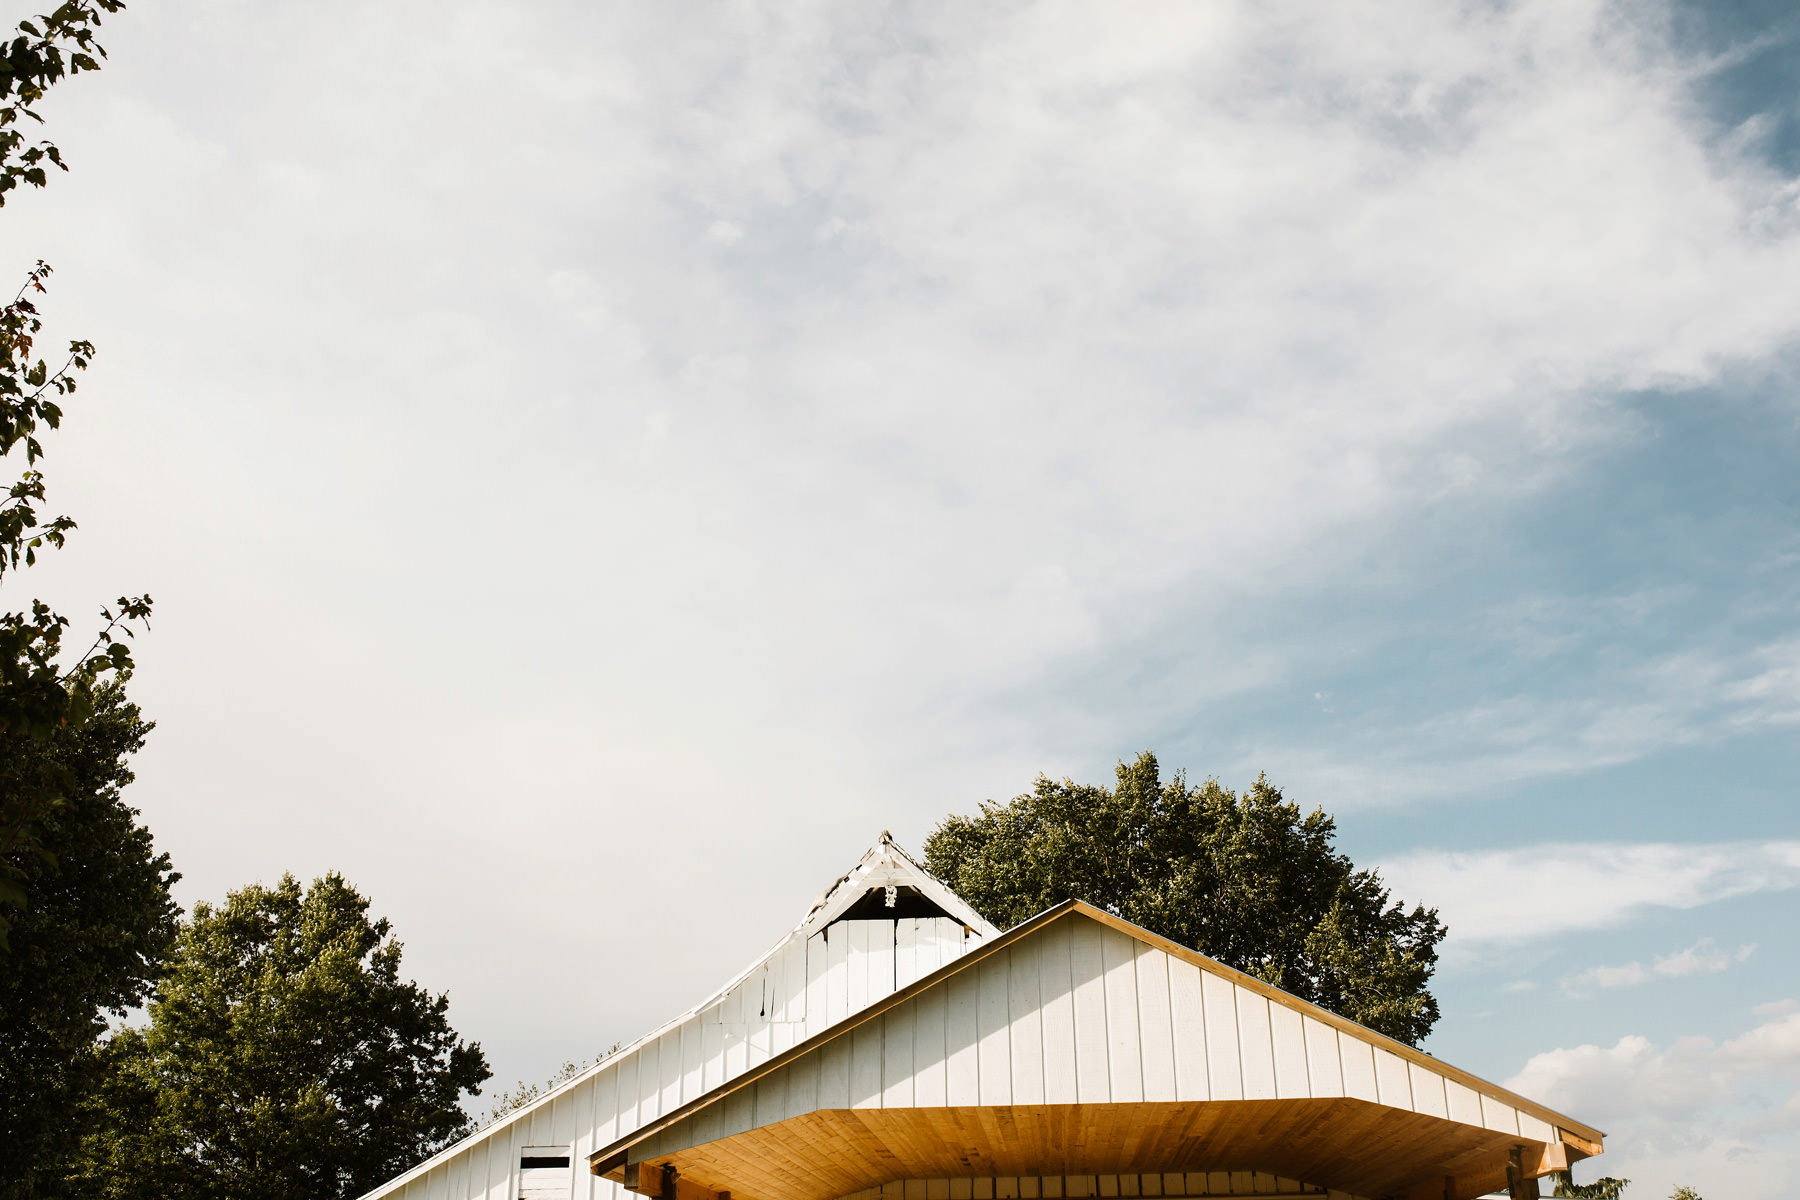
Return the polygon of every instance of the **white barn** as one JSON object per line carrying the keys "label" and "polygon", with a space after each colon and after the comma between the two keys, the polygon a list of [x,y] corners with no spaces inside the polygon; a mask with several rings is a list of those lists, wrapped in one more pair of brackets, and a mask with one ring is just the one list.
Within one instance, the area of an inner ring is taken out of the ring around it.
{"label": "white barn", "polygon": [[1466,1200],[1499,1189],[1535,1197],[1536,1177],[1602,1151],[1602,1133],[1084,904],[1070,901],[1001,934],[911,860],[886,836],[817,900],[800,925],[712,997],[525,1107],[368,1194],[365,1200],[1005,1200],[1293,1194],[1340,1200]]}

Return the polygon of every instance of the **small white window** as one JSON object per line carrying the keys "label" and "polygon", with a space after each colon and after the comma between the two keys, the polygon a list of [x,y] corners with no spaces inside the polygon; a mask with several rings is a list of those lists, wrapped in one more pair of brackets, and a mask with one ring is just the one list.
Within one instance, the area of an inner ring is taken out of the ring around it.
{"label": "small white window", "polygon": [[571,1149],[567,1145],[551,1147],[525,1147],[520,1151],[518,1200],[567,1200],[571,1196],[573,1175]]}

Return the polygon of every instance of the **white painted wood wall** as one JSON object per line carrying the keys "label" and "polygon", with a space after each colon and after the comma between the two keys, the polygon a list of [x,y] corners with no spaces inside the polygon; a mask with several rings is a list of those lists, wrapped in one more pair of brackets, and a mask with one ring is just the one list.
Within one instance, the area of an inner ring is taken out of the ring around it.
{"label": "white painted wood wall", "polygon": [[1083,915],[1062,918],[632,1148],[632,1160],[650,1159],[818,1109],[1352,1097],[1540,1141],[1556,1139],[1549,1124],[1458,1082]]}
{"label": "white painted wood wall", "polygon": [[590,1175],[586,1159],[592,1152],[868,1006],[980,944],[980,934],[946,917],[896,920],[840,921],[809,937],[792,936],[710,1004],[625,1049],[590,1072],[445,1151],[431,1161],[366,1195],[404,1200],[519,1200],[520,1153],[527,1147],[569,1146],[574,1166],[571,1200],[616,1200],[627,1195],[619,1185]]}

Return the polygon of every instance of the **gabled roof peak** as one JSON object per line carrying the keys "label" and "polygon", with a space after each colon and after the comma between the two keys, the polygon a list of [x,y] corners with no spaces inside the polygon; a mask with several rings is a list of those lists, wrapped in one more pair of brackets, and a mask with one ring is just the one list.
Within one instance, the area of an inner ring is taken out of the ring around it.
{"label": "gabled roof peak", "polygon": [[[392,1180],[367,1196],[387,1196],[480,1143],[507,1136],[500,1131],[534,1119],[532,1114],[556,1104],[562,1096],[592,1085],[597,1077],[654,1044],[675,1029],[700,1020],[706,1011],[721,1005],[760,972],[767,974],[784,954],[797,953],[804,965],[808,940],[836,921],[900,919],[927,915],[959,922],[983,939],[997,936],[997,930],[970,906],[948,890],[896,844],[890,832],[883,830],[870,848],[815,899],[803,917],[768,950],[711,995],[681,1015],[613,1051],[582,1072]],[[976,939],[956,936],[955,955]]]}
{"label": "gabled roof peak", "polygon": [[963,923],[986,939],[999,932],[980,914],[931,875],[896,843],[888,830],[882,830],[876,841],[851,869],[836,880],[817,896],[794,934],[804,937],[812,935],[841,918],[869,893],[881,888],[908,889],[948,916]]}

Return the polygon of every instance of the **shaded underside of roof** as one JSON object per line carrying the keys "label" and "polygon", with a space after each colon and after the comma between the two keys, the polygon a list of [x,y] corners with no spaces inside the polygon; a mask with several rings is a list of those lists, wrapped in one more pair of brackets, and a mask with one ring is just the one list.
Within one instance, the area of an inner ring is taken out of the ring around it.
{"label": "shaded underside of roof", "polygon": [[1348,1098],[1329,1099],[1002,1106],[818,1111],[648,1160],[654,1167],[674,1166],[682,1178],[741,1200],[832,1200],[897,1179],[1124,1175],[1252,1172],[1289,1178],[1321,1190],[1371,1198],[1405,1194],[1425,1176],[1441,1198],[1443,1177],[1454,1177],[1457,1196],[1477,1196],[1506,1185],[1505,1163],[1519,1137]]}

